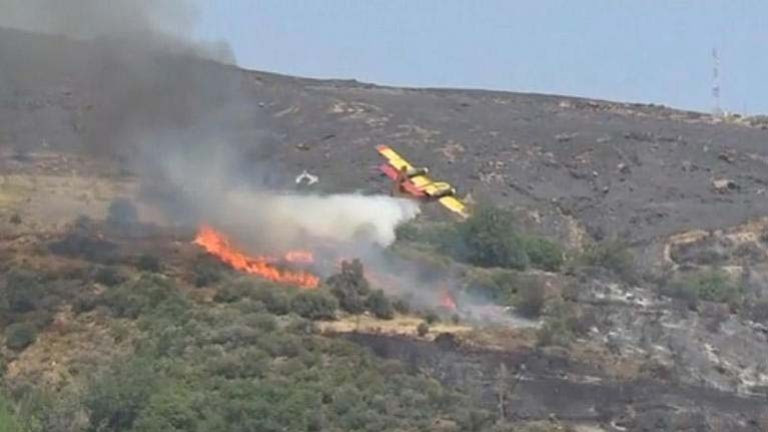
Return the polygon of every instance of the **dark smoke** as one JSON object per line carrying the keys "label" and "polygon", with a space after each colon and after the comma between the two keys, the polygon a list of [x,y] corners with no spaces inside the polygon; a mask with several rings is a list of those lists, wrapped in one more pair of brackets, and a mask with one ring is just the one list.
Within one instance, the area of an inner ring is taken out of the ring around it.
{"label": "dark smoke", "polygon": [[[29,88],[37,91],[50,83],[66,82],[77,91],[76,135],[70,139],[90,154],[120,160],[141,179],[142,199],[162,209],[173,223],[194,224],[204,221],[225,228],[231,228],[273,246],[284,247],[303,243],[304,237],[323,236],[343,241],[359,237],[359,232],[370,232],[370,239],[381,244],[391,241],[395,224],[418,213],[414,204],[385,197],[338,196],[326,197],[303,197],[280,194],[266,181],[282,170],[264,156],[273,153],[268,147],[279,143],[279,138],[271,133],[265,111],[258,109],[257,89],[237,67],[223,65],[221,54],[229,52],[191,39],[197,13],[192,2],[179,0],[0,0],[0,25],[64,36],[46,39],[48,44],[40,44],[41,37],[0,37],[0,88],[10,89],[14,98]],[[30,130],[18,135],[30,136]]]}

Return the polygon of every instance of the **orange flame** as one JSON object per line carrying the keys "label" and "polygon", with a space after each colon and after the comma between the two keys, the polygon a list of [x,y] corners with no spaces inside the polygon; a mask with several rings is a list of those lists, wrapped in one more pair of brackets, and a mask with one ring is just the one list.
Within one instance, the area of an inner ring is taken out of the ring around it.
{"label": "orange flame", "polygon": [[[260,276],[271,281],[294,284],[306,288],[314,288],[318,286],[319,278],[311,273],[304,271],[292,271],[279,269],[272,265],[276,260],[266,257],[257,257],[249,256],[232,246],[228,238],[210,227],[205,225],[200,227],[194,242],[203,248],[209,253],[217,257],[239,271]],[[311,263],[313,259],[311,252],[300,251],[286,253],[286,261],[292,262]]]}
{"label": "orange flame", "polygon": [[285,260],[289,262],[295,263],[299,263],[310,264],[314,262],[314,257],[312,253],[308,251],[289,251],[285,256]]}
{"label": "orange flame", "polygon": [[440,300],[440,305],[445,308],[451,311],[455,311],[457,309],[457,305],[451,293],[447,290],[442,293]]}

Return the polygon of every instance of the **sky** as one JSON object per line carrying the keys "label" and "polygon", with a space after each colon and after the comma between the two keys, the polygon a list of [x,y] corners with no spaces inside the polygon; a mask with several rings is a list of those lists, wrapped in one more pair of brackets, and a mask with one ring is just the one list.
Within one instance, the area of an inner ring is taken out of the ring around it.
{"label": "sky", "polygon": [[241,67],[307,77],[352,79],[379,84],[415,87],[459,87],[569,95],[619,101],[653,103],[700,111],[711,111],[715,105],[713,95],[713,48],[719,50],[721,105],[726,111],[752,115],[768,111],[768,0],[298,0],[221,0],[204,2],[200,7],[199,38],[228,40]]}

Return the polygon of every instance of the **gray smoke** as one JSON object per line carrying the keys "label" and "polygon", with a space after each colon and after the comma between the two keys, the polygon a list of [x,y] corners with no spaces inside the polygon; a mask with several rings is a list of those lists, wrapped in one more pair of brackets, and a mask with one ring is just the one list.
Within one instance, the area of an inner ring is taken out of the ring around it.
{"label": "gray smoke", "polygon": [[50,38],[50,47],[30,46],[40,38],[0,38],[0,89],[40,89],[65,77],[72,87],[79,89],[75,122],[76,138],[87,153],[121,159],[142,181],[142,198],[163,210],[170,221],[187,224],[210,223],[241,238],[248,238],[250,247],[289,248],[315,238],[340,242],[361,241],[383,245],[393,241],[394,226],[418,213],[416,204],[387,197],[341,196],[306,196],[277,192],[267,180],[282,168],[269,159],[270,146],[280,145],[279,137],[270,132],[263,110],[257,109],[258,90],[241,70],[221,64],[235,60],[220,43],[203,43],[190,39],[198,15],[194,2],[183,0],[0,0],[0,26],[64,36],[71,39]]}

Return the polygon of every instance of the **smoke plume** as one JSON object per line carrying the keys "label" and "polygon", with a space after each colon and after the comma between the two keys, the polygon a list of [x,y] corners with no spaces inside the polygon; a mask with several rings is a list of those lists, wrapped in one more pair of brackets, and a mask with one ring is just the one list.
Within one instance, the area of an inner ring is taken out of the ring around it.
{"label": "smoke plume", "polygon": [[[315,239],[385,245],[394,239],[394,226],[418,213],[416,204],[391,198],[354,195],[311,196],[285,192],[265,180],[286,169],[268,158],[281,139],[268,126],[265,111],[257,109],[258,89],[250,85],[242,70],[220,64],[235,62],[230,50],[220,43],[205,43],[191,39],[199,11],[191,0],[0,0],[0,26],[63,36],[74,40],[67,43],[51,37],[53,50],[30,45],[35,38],[0,39],[0,88],[16,91],[41,88],[64,77],[71,86],[80,89],[74,126],[79,147],[91,154],[119,159],[141,178],[143,199],[162,209],[170,221],[192,224],[208,222],[245,240],[254,248],[288,248]],[[65,140],[65,133],[52,143]]]}

